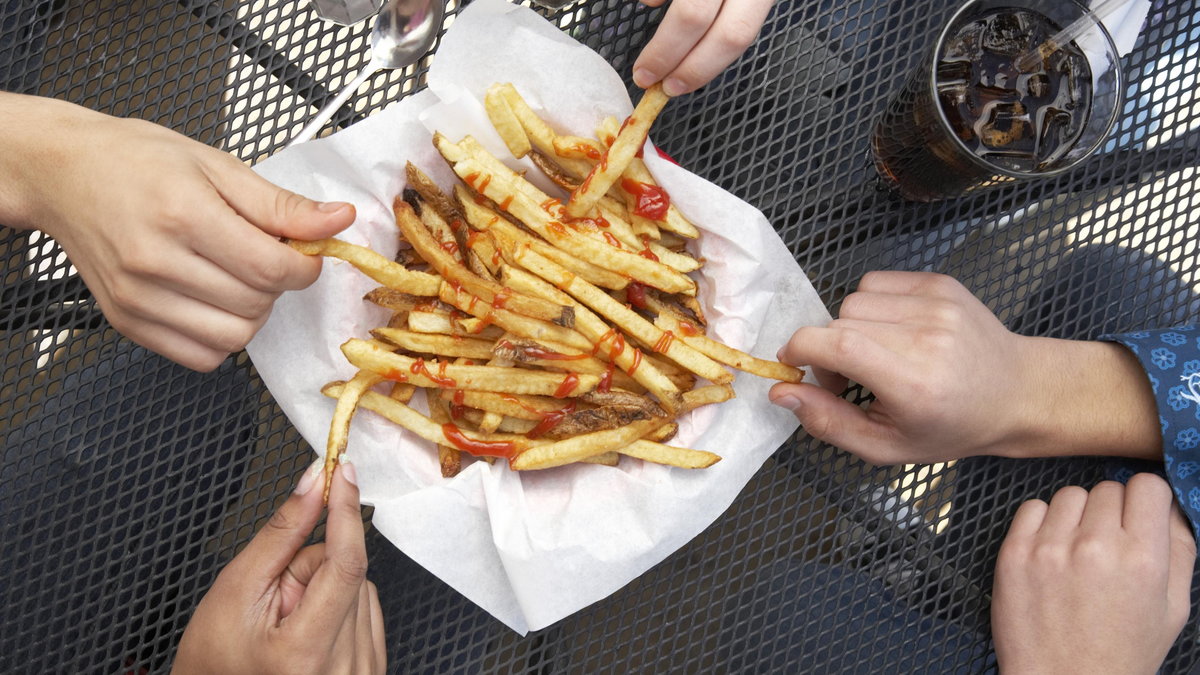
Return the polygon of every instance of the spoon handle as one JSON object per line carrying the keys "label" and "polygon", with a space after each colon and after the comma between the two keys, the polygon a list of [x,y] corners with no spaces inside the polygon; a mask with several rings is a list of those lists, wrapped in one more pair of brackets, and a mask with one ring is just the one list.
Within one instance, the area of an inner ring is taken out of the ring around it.
{"label": "spoon handle", "polygon": [[324,125],[361,86],[368,78],[380,69],[380,65],[373,59],[366,65],[352,81],[343,88],[335,98],[319,110],[315,117],[289,142],[289,147],[312,139],[321,129]]}

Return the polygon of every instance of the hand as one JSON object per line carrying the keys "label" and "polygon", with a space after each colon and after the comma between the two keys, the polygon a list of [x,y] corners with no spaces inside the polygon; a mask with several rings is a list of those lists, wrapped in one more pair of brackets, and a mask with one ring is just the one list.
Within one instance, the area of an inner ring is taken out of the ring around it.
{"label": "hand", "polygon": [[[1133,355],[1117,344],[1024,337],[1011,332],[963,286],[948,276],[909,272],[872,272],[863,277],[857,292],[844,299],[839,318],[826,326],[799,329],[778,355],[783,362],[798,366],[811,365],[824,389],[808,384],[777,384],[771,389],[771,401],[792,410],[810,434],[877,464],[936,462],[983,454],[1017,457],[1086,454],[1162,458],[1156,403],[1143,370]],[[849,378],[863,385],[875,395],[865,410],[839,397]]]}
{"label": "hand", "polygon": [[1090,493],[1076,486],[1058,491],[1049,505],[1037,499],[1019,507],[999,554],[994,581],[992,611],[993,638],[1001,673],[1155,673],[1187,621],[1196,545],[1188,525],[1172,501],[1171,490],[1162,479],[1152,474],[1137,474],[1126,487],[1114,482],[1099,483]]}
{"label": "hand", "polygon": [[[646,45],[633,66],[633,80],[639,87],[646,88],[662,80],[664,93],[675,96],[694,91],[710,81],[742,54],[755,40],[775,0],[673,0],[650,42]],[[645,6],[660,7],[665,0],[641,0]]]}
{"label": "hand", "polygon": [[182,637],[172,672],[183,674],[273,673],[338,673],[373,674],[385,672],[386,654],[383,620],[375,585],[365,580],[367,562],[358,491],[353,465],[343,464],[336,471],[330,494],[325,543],[302,548],[322,512],[323,461],[304,473],[293,494],[240,554],[225,567],[197,608]]}
{"label": "hand", "polygon": [[0,93],[0,116],[14,125],[9,136],[0,141],[0,172],[10,184],[0,190],[0,223],[45,231],[62,246],[113,326],[130,339],[188,367],[203,371],[214,369],[231,353],[242,349],[266,321],[275,298],[283,291],[307,287],[320,275],[321,258],[305,256],[278,241],[279,237],[314,239],[328,237],[353,223],[354,207],[343,203],[319,204],[272,185],[234,157],[148,122],[110,117],[60,101]]}

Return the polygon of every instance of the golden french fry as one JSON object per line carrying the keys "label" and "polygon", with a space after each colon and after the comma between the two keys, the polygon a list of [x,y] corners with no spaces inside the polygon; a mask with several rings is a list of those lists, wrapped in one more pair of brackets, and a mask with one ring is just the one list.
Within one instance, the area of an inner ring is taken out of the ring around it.
{"label": "golden french fry", "polygon": [[521,369],[490,366],[468,366],[437,362],[432,363],[389,352],[370,342],[355,338],[342,344],[342,351],[349,361],[357,367],[377,373],[390,380],[413,383],[418,386],[430,388],[464,389],[507,393],[552,396],[559,398],[573,397],[594,389],[599,382],[599,377],[587,374],[538,372]]}
{"label": "golden french fry", "polygon": [[[462,203],[468,222],[477,230],[500,233],[511,241],[527,244],[543,255],[577,275],[598,286],[618,290],[626,287],[629,282],[628,278],[589,263],[530,235],[488,208],[478,204],[470,197],[465,188],[459,185],[456,189],[456,194]],[[498,247],[500,242],[494,242]]]}
{"label": "golden french fry", "polygon": [[604,465],[607,466],[617,466],[619,463],[619,453],[612,451],[604,453],[579,460],[584,463]]}
{"label": "golden french fry", "polygon": [[349,381],[338,396],[327,440],[324,467],[324,480],[323,501],[328,503],[333,474],[340,457],[346,452],[351,420],[362,396],[369,388],[383,379],[375,373],[360,371]]}
{"label": "golden french fry", "polygon": [[800,382],[804,374],[803,370],[777,362],[757,358],[700,334],[693,333],[691,329],[685,327],[683,322],[666,312],[659,312],[654,324],[667,333],[674,336],[708,357],[742,371],[751,373],[761,377],[794,383]]}
{"label": "golden french fry", "polygon": [[538,277],[518,268],[507,266],[502,270],[502,276],[509,285],[521,289],[528,294],[553,300],[557,302],[575,302],[576,329],[598,347],[597,355],[608,359],[657,397],[665,409],[671,412],[677,411],[681,404],[679,388],[657,368],[651,364],[638,362],[638,351],[624,348],[625,343],[619,332],[607,325],[602,319],[562,291]]}
{"label": "golden french fry", "polygon": [[397,382],[393,382],[389,397],[402,403],[408,403],[416,391],[416,387],[412,384]]}
{"label": "golden french fry", "polygon": [[688,412],[700,406],[719,403],[735,398],[736,395],[731,385],[709,385],[697,388],[683,393],[683,411]]}
{"label": "golden french fry", "polygon": [[611,186],[616,182],[645,143],[650,127],[669,99],[659,83],[648,88],[600,162],[592,170],[573,194],[567,206],[568,213],[574,217],[584,217],[594,207],[600,196],[606,194]]}
{"label": "golden french fry", "polygon": [[[666,220],[654,222],[657,226],[669,232],[688,239],[696,239],[699,235],[699,231],[678,209],[673,203],[668,207]],[[624,177],[636,182],[653,185],[658,185],[642,159],[636,157],[630,163],[623,174]],[[601,138],[607,135],[610,130],[614,138],[618,128],[616,119],[605,120],[602,126]]]}
{"label": "golden french fry", "polygon": [[359,246],[337,239],[330,238],[311,241],[289,240],[288,244],[298,251],[307,255],[320,255],[341,259],[353,265],[369,277],[389,288],[420,296],[437,296],[441,281],[437,276],[424,273],[411,271],[368,248]]}
{"label": "golden french fry", "polygon": [[492,341],[469,338],[456,335],[434,334],[389,328],[379,328],[371,331],[372,336],[413,352],[451,357],[462,357],[485,360],[491,358],[493,345]]}
{"label": "golden french fry", "polygon": [[[405,404],[373,391],[366,391],[358,405],[380,415],[400,426],[435,444],[451,446],[475,456],[485,456],[509,458],[538,443],[522,437],[508,434],[485,434],[478,432],[467,432],[452,424],[440,425]],[[343,382],[333,382],[322,388],[322,394],[338,399],[347,385]]]}
{"label": "golden french fry", "polygon": [[490,392],[459,390],[441,390],[441,397],[458,405],[466,406],[488,412],[492,412],[511,418],[540,422],[549,414],[561,410],[565,405],[560,399],[524,395],[502,394]]}
{"label": "golden french fry", "polygon": [[645,440],[638,440],[620,449],[621,454],[660,464],[692,469],[707,468],[721,460],[720,456],[710,452],[671,446]]}
{"label": "golden french fry", "polygon": [[603,453],[622,448],[667,422],[663,418],[635,422],[620,428],[595,432],[561,440],[543,445],[535,445],[520,453],[509,463],[515,470],[534,470],[561,466]]}
{"label": "golden french fry", "polygon": [[492,124],[514,157],[521,158],[527,155],[532,149],[529,139],[522,127],[520,122],[509,106],[503,92],[503,86],[493,84],[486,92],[484,102],[486,112]]}
{"label": "golden french fry", "polygon": [[[554,140],[557,136],[556,132],[536,114],[511,83],[504,83],[497,86],[497,91],[503,96],[511,111],[518,120],[532,144],[542,153],[549,156],[555,155]],[[558,164],[580,178],[587,175],[591,167],[589,162],[568,158],[559,158]]]}
{"label": "golden french fry", "polygon": [[536,340],[545,340],[562,343],[581,350],[591,349],[591,343],[577,332],[569,328],[505,310],[483,302],[460,287],[456,288],[444,283],[440,295],[440,299],[464,312],[482,319],[479,329],[492,324],[512,333]]}

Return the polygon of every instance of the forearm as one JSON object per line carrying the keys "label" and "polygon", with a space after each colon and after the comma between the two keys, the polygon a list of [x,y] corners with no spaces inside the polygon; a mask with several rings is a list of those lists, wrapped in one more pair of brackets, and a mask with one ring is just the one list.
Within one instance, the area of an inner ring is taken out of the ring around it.
{"label": "forearm", "polygon": [[1145,373],[1135,356],[1122,346],[1110,342],[1060,340],[1045,338],[1023,338],[1022,380],[1030,383],[1021,406],[1028,435],[1003,454],[1018,457],[1038,457],[1084,455],[1099,455],[1162,460],[1162,443],[1155,397]]}
{"label": "forearm", "polygon": [[71,143],[62,141],[75,137],[83,126],[108,117],[73,104],[53,99],[0,92],[0,119],[4,119],[7,127],[4,134],[0,135],[0,224],[20,229],[34,229],[47,219],[46,211],[54,207],[39,192],[47,186],[61,186],[61,181],[56,181],[56,174],[71,158]]}

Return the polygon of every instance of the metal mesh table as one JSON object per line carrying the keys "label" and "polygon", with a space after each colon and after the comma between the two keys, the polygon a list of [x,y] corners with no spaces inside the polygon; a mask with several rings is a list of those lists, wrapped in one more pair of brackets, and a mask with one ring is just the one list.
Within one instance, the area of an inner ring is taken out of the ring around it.
{"label": "metal mesh table", "polygon": [[[1016,330],[1071,338],[1195,320],[1200,129],[1200,12],[1194,0],[1156,0],[1136,49],[1125,58],[1126,104],[1112,139],[1098,156],[1063,176],[935,205],[906,204],[878,188],[868,161],[867,130],[957,3],[948,0],[780,0],[756,44],[714,84],[669,105],[655,131],[655,141],[686,166],[764,210],[833,311],[865,271],[882,268],[942,271],[958,277]],[[1015,505],[1068,484],[1092,485],[1105,467],[1090,458],[1021,462],[984,458],[931,466],[873,468],[799,433],[775,453],[724,515],[695,540],[613,596],[545,630],[518,637],[370,532],[371,571],[385,607],[392,672],[523,672],[797,670],[828,672],[975,672],[993,669],[987,616],[993,559]],[[312,452],[275,405],[243,353],[208,375],[194,374],[130,344],[111,329],[52,241],[0,228],[2,360],[0,419],[4,470],[0,480],[0,670],[7,672],[164,672],[190,613],[217,573],[287,493]],[[252,162],[279,151],[292,133],[364,65],[367,27],[339,28],[321,23],[301,0],[210,1],[29,0],[0,2],[0,88],[62,98],[113,114],[151,119]],[[624,75],[663,14],[627,0],[591,0],[545,15],[604,56]],[[428,61],[406,70],[380,73],[330,124],[342,127],[423,86]],[[1194,623],[1171,651],[1164,672],[1186,672],[1200,655]]]}

